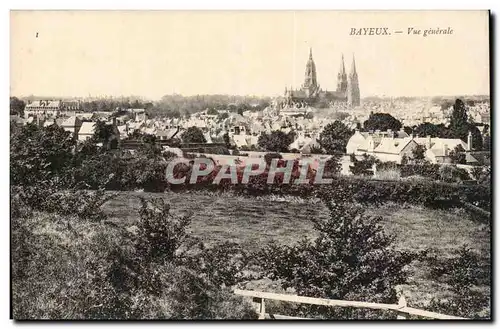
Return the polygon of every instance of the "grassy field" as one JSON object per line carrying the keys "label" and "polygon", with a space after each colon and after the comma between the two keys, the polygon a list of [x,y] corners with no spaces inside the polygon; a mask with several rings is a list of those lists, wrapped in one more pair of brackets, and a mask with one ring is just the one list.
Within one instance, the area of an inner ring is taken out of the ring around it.
{"label": "grassy field", "polygon": [[[120,225],[131,226],[138,220],[139,196],[148,198],[155,197],[165,198],[171,205],[172,212],[178,214],[192,213],[191,233],[210,245],[216,242],[231,241],[239,243],[249,250],[255,250],[273,240],[285,244],[291,244],[304,237],[315,237],[315,232],[310,218],[328,216],[328,212],[323,203],[291,199],[281,200],[270,197],[259,198],[197,193],[184,193],[180,194],[170,193],[158,194],[138,192],[123,192],[106,204],[105,209],[111,220]],[[489,263],[490,245],[490,230],[489,223],[478,221],[463,210],[447,210],[431,209],[420,207],[389,204],[380,207],[370,207],[366,212],[384,217],[383,224],[387,232],[396,235],[396,248],[412,250],[434,249],[441,259],[453,256],[460,246],[467,244],[480,254],[485,263]],[[422,264],[415,261],[409,270],[410,276],[409,284],[403,288],[409,303],[416,302],[425,304],[433,295],[445,299],[449,294],[449,288],[446,284],[429,280],[429,270]],[[274,290],[275,283],[263,281],[247,284],[248,289]],[[488,293],[489,286],[479,286],[478,289]]]}

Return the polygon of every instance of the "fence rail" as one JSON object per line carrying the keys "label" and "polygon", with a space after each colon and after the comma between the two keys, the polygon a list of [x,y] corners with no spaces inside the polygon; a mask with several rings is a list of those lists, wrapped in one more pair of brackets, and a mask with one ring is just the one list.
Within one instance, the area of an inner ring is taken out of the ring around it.
{"label": "fence rail", "polygon": [[279,315],[273,315],[265,312],[265,299],[306,304],[339,307],[346,307],[363,308],[383,310],[391,310],[398,313],[398,319],[405,319],[407,315],[415,315],[434,319],[449,320],[465,320],[465,318],[447,315],[418,309],[407,306],[405,298],[402,294],[400,298],[398,304],[389,304],[366,302],[351,301],[327,299],[307,297],[302,296],[281,294],[265,292],[243,290],[235,289],[234,294],[253,298],[254,306],[259,314],[259,319],[271,318],[272,319],[302,319],[306,320],[306,318],[302,318]]}

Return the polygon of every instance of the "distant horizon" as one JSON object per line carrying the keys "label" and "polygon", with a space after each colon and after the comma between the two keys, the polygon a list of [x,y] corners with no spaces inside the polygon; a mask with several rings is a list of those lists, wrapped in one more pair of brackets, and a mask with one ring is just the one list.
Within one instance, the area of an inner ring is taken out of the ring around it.
{"label": "distant horizon", "polygon": [[[135,98],[153,102],[160,101],[162,97],[169,96],[194,97],[199,96],[218,96],[237,97],[270,98],[283,97],[280,95],[276,96],[270,95],[234,94],[196,94],[188,95],[176,93],[177,94],[167,94],[155,99],[139,95],[117,95],[119,96],[109,95],[95,96],[91,95],[83,96],[49,96],[32,94],[28,95],[10,95],[10,97],[16,97],[19,99],[31,98],[52,100],[65,99],[82,99],[86,98],[91,99],[110,99],[131,98]],[[437,97],[446,98],[454,98],[477,97],[484,97],[491,98],[491,94],[451,94],[447,95],[441,94],[442,95],[436,94],[437,95],[417,96],[405,96],[377,95],[361,96],[361,99],[376,98],[384,99],[397,98],[439,98]]]}
{"label": "distant horizon", "polygon": [[[168,94],[199,95],[203,94],[260,95],[265,98],[283,95],[285,88],[299,89],[304,79],[304,71],[311,47],[316,67],[318,84],[324,90],[336,90],[342,55],[347,73],[351,72],[354,55],[359,79],[361,97],[376,97],[381,94],[390,97],[411,97],[437,95],[488,94],[490,90],[489,43],[489,12],[473,11],[167,11],[10,11],[10,94],[37,94],[58,97],[87,97],[91,95],[138,95],[150,99],[158,99]],[[364,26],[386,26],[391,30],[405,30],[404,33],[387,36],[351,35],[351,28]],[[407,25],[424,29],[446,26],[453,26],[453,34],[420,36],[406,34]]]}

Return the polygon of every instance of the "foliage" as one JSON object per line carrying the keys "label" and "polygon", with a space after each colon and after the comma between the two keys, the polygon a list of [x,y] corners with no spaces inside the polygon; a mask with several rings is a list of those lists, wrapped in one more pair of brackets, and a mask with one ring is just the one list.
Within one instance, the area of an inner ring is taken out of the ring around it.
{"label": "foliage", "polygon": [[433,138],[437,137],[442,138],[447,138],[449,135],[448,127],[447,129],[443,124],[440,124],[436,125],[431,123],[425,122],[426,123],[422,123],[415,127],[414,132],[418,137],[425,137],[430,136]]}
{"label": "foliage", "polygon": [[366,131],[371,130],[376,131],[374,130],[387,131],[389,128],[393,131],[398,131],[401,129],[402,125],[400,121],[396,119],[391,115],[387,113],[374,113],[372,112],[367,120],[363,124],[363,126]]}
{"label": "foliage", "polygon": [[468,121],[467,109],[463,101],[459,99],[457,99],[454,104],[449,127],[451,136],[454,138],[459,138],[465,142],[467,142],[469,132],[473,133],[472,134],[472,148],[475,150],[482,150],[483,144],[482,136],[478,128],[473,124]]}
{"label": "foliage", "polygon": [[206,140],[200,128],[196,127],[189,127],[187,130],[182,133],[181,138],[183,143],[206,143]]}
{"label": "foliage", "polygon": [[320,134],[319,143],[322,148],[326,150],[327,154],[344,154],[346,151],[346,146],[349,139],[353,133],[346,125],[339,121],[336,121],[327,125]]}
{"label": "foliage", "polygon": [[412,155],[414,160],[419,161],[424,160],[425,158],[426,147],[424,145],[418,144],[417,145],[412,151]]}
{"label": "foliage", "polygon": [[332,177],[337,175],[340,174],[341,170],[341,162],[340,164],[341,158],[338,156],[332,156],[326,161],[324,169],[324,177]]}
{"label": "foliage", "polygon": [[[315,145],[312,145],[310,148],[310,152],[308,153],[313,154],[323,154],[326,152],[324,152],[322,147],[319,147]],[[290,152],[293,153],[298,153],[301,151],[297,150],[296,151],[298,152]]]}
{"label": "foliage", "polygon": [[217,109],[213,108],[211,108],[207,110],[207,114],[210,115],[218,115],[218,113]]}
{"label": "foliage", "polygon": [[279,153],[266,153],[264,156],[264,160],[268,166],[271,165],[273,159],[281,159],[283,158],[281,154]]}
{"label": "foliage", "polygon": [[484,269],[477,254],[470,249],[467,245],[463,245],[459,250],[457,255],[453,258],[440,263],[436,258],[429,258],[433,266],[433,274],[438,279],[445,277],[446,282],[450,285],[453,293],[452,297],[448,299],[442,300],[433,299],[430,303],[429,308],[436,312],[469,318],[489,318],[489,311],[490,303],[490,298],[473,289],[472,287],[482,283],[489,285],[489,271]]}
{"label": "foliage", "polygon": [[[273,280],[280,280],[283,289],[294,288],[297,294],[303,296],[334,299],[355,300],[385,303],[396,303],[396,285],[406,283],[406,274],[403,268],[413,260],[410,254],[394,250],[393,244],[394,237],[386,234],[380,224],[382,218],[366,215],[360,207],[349,204],[347,199],[336,199],[327,202],[330,213],[329,219],[313,219],[315,228],[319,233],[319,237],[313,241],[305,239],[293,246],[283,246],[273,245],[266,248],[257,256],[266,274]],[[298,308],[299,315],[340,319],[378,317],[381,315],[365,310],[355,309],[302,306]]]}
{"label": "foliage", "polygon": [[230,149],[232,145],[231,144],[230,138],[228,133],[226,132],[223,136],[223,138],[226,148]]}
{"label": "foliage", "polygon": [[76,143],[69,133],[62,128],[55,125],[42,128],[32,124],[29,124],[21,127],[14,127],[11,133],[10,152],[10,170],[11,184],[18,185],[30,185],[53,178],[60,175],[70,167],[73,157],[72,151]]}
{"label": "foliage", "polygon": [[98,121],[96,122],[95,123],[95,127],[94,134],[92,138],[94,139],[95,143],[102,143],[102,145],[106,147],[110,147],[110,143],[113,138],[115,133],[113,125],[107,123],[103,121]]}
{"label": "foliage", "polygon": [[440,166],[439,170],[440,180],[451,183],[456,182],[460,182],[466,180],[470,180],[470,177],[467,171],[468,170],[462,169],[464,168],[459,168],[453,165],[442,165],[444,166]]}
{"label": "foliage", "polygon": [[10,97],[10,113],[11,115],[15,115],[24,116],[24,111],[26,104],[23,100],[21,100],[16,97]]}
{"label": "foliage", "polygon": [[[13,315],[15,319],[163,319],[256,318],[256,314],[248,303],[221,286],[222,282],[228,282],[228,276],[238,277],[239,265],[230,266],[235,248],[222,249],[217,246],[189,256],[184,248],[189,248],[186,228],[190,221],[170,215],[168,206],[158,200],[151,202],[144,201],[140,211],[141,219],[138,225],[126,229],[106,222],[95,222],[86,218],[76,218],[71,212],[64,215],[58,213],[50,214],[28,211],[23,196],[15,194],[11,200],[12,232],[12,283]],[[198,272],[194,264],[203,264],[204,268]],[[216,272],[220,265],[224,266],[221,272]]]}
{"label": "foliage", "polygon": [[449,156],[450,159],[452,163],[457,164],[466,164],[466,157],[464,148],[459,144],[454,149],[450,151]]}
{"label": "foliage", "polygon": [[369,155],[363,154],[363,158],[360,160],[357,159],[355,155],[351,154],[350,158],[352,165],[349,166],[350,170],[353,175],[367,176],[373,174],[372,169],[373,165],[379,162],[375,157]]}
{"label": "foliage", "polygon": [[170,260],[174,259],[175,253],[185,241],[187,237],[186,229],[190,222],[189,216],[178,217],[174,216],[170,213],[170,205],[166,204],[163,199],[157,198],[147,202],[144,198],[140,198],[141,202],[141,206],[139,213],[141,220],[138,225],[138,232],[137,247],[143,259],[148,260],[154,260],[163,259]]}
{"label": "foliage", "polygon": [[269,134],[264,133],[259,136],[257,144],[261,148],[267,151],[274,152],[288,152],[289,146],[293,141],[293,137],[291,134],[287,134],[281,131],[273,131]]}

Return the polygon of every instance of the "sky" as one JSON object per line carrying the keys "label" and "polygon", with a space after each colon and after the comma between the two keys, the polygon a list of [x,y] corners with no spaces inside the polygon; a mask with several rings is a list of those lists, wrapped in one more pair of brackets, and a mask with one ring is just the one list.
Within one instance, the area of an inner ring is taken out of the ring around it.
{"label": "sky", "polygon": [[[60,97],[111,96],[141,96],[152,99],[174,93],[186,95],[205,94],[222,94],[272,96],[281,95],[286,87],[298,88],[303,81],[310,47],[316,64],[318,82],[323,89],[335,90],[342,53],[345,58],[346,70],[350,72],[353,54],[356,60],[361,96],[421,96],[489,94],[489,28],[487,11],[415,11],[411,12],[323,11],[107,11],[10,11],[10,95],[15,96],[31,95]],[[351,28],[387,28],[391,35],[350,35]],[[425,29],[453,29],[453,34],[422,36]],[[421,35],[408,34],[408,28],[421,29]],[[404,32],[396,35],[395,30]]]}

